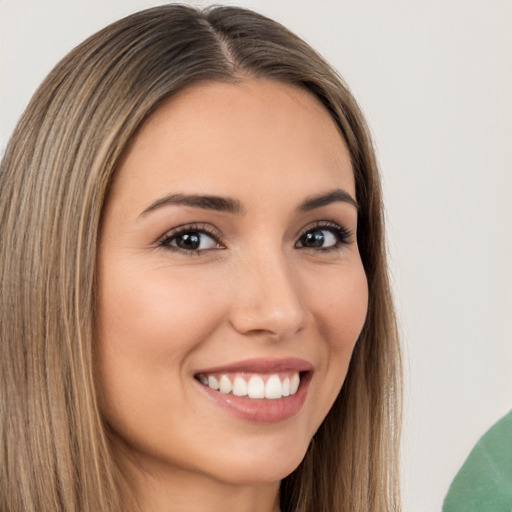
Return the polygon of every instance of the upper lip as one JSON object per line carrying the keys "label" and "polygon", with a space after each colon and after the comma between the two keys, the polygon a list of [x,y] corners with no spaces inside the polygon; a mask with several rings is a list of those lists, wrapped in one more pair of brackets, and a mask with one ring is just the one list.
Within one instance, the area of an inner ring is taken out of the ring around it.
{"label": "upper lip", "polygon": [[239,372],[254,373],[265,373],[293,371],[298,372],[311,372],[313,369],[313,365],[304,359],[293,357],[288,358],[254,358],[202,369],[196,372],[196,374],[207,373]]}

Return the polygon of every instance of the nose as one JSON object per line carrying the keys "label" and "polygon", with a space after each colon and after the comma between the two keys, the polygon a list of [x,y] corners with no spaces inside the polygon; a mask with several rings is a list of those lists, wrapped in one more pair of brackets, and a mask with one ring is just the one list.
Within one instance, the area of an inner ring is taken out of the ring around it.
{"label": "nose", "polygon": [[267,254],[255,256],[239,267],[234,284],[236,290],[230,314],[230,321],[235,330],[245,335],[250,334],[261,334],[276,339],[286,338],[295,335],[305,327],[308,321],[308,311],[304,304],[301,289],[300,279],[293,267],[282,254],[274,255]]}

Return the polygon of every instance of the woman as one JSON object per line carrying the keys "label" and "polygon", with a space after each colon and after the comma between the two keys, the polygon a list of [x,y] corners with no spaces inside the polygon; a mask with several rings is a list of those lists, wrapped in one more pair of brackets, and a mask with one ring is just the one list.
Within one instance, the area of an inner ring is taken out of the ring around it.
{"label": "woman", "polygon": [[250,11],[229,7],[199,10],[171,4],[134,14],[93,35],[60,62],[36,93],[11,138],[0,171],[2,358],[2,431],[4,451],[0,508],[6,511],[230,510],[307,511],[398,510],[397,460],[400,359],[386,269],[379,180],[370,138],[359,108],[340,78],[311,48],[280,25]]}

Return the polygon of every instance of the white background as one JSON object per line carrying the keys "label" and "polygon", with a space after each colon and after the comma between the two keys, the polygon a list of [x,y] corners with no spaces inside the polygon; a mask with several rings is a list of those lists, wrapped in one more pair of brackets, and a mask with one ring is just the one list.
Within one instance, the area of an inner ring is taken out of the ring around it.
{"label": "white background", "polygon": [[[403,455],[404,510],[422,512],[439,511],[450,481],[481,434],[512,407],[512,2],[508,0],[371,0],[239,0],[236,4],[251,7],[284,23],[327,57],[347,80],[368,118],[374,134],[384,182],[391,264],[404,345],[407,370]],[[3,154],[9,134],[36,86],[68,50],[94,31],[130,12],[161,3],[147,0],[0,0],[0,150]]]}

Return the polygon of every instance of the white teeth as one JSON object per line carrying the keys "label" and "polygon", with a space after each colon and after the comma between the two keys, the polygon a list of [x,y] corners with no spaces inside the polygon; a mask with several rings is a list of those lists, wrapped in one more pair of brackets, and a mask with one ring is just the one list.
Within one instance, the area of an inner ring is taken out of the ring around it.
{"label": "white teeth", "polygon": [[278,375],[273,375],[267,380],[265,387],[265,398],[270,399],[277,399],[283,397],[282,389],[282,385]]}
{"label": "white teeth", "polygon": [[227,375],[211,375],[199,374],[197,377],[202,384],[214,390],[219,390],[222,394],[227,394],[231,393],[236,396],[245,396],[256,399],[279,399],[283,397],[287,397],[296,393],[300,384],[300,377],[298,371],[281,379],[279,375],[275,374],[268,376],[261,376],[254,373],[247,382],[243,376],[238,375],[233,378]]}
{"label": "white teeth", "polygon": [[300,382],[300,378],[298,373],[294,373],[290,381],[290,394],[293,395],[297,392]]}
{"label": "white teeth", "polygon": [[212,389],[217,390],[219,389],[219,385],[217,379],[213,376],[209,376],[208,379],[208,386]]}
{"label": "white teeth", "polygon": [[251,398],[265,398],[265,385],[262,378],[258,376],[252,376],[248,383],[248,396]]}
{"label": "white teeth", "polygon": [[232,384],[230,380],[226,375],[222,375],[219,382],[219,388],[222,393],[227,394],[231,392],[232,390]]}
{"label": "white teeth", "polygon": [[241,377],[237,377],[234,379],[233,390],[233,395],[238,396],[246,396],[248,393],[248,385],[246,381]]}
{"label": "white teeth", "polygon": [[287,376],[283,381],[282,386],[282,395],[285,396],[285,397],[290,395],[290,380]]}

